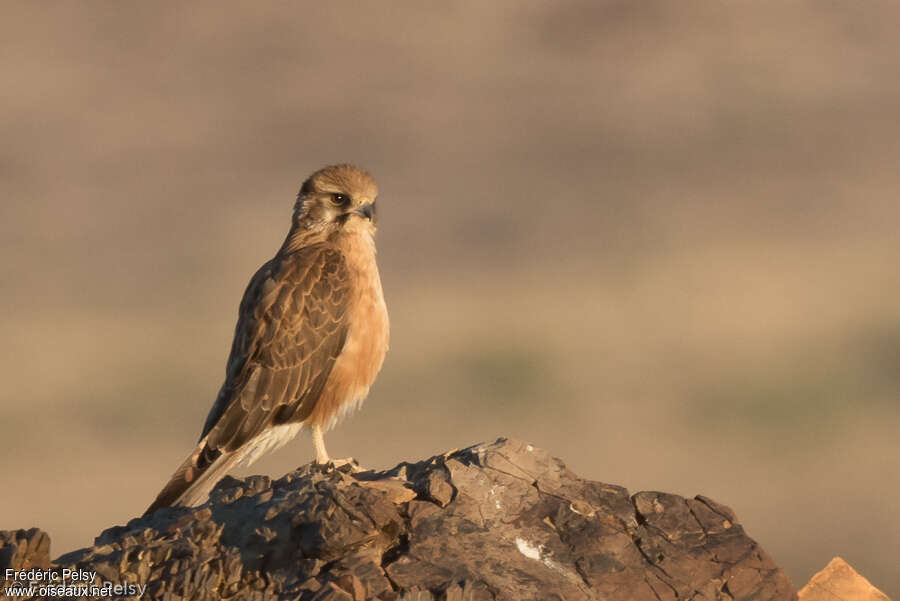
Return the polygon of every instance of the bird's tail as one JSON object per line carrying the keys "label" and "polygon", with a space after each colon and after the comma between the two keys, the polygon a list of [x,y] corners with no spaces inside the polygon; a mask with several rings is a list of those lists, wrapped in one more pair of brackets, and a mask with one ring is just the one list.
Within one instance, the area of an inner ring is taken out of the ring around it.
{"label": "bird's tail", "polygon": [[211,455],[206,445],[205,436],[193,452],[188,456],[175,472],[154,501],[143,515],[146,516],[163,507],[178,506],[193,506],[201,503],[221,477],[240,460],[239,453],[214,451]]}

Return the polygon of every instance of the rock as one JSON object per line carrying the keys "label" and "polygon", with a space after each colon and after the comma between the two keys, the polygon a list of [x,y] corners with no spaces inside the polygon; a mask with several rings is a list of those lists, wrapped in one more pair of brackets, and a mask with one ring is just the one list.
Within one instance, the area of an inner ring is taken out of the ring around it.
{"label": "rock", "polygon": [[44,532],[36,528],[26,530],[0,531],[0,575],[4,575],[7,569],[20,570],[28,570],[32,568],[49,569],[50,565],[50,537]]}
{"label": "rock", "polygon": [[[746,533],[730,509],[702,496],[690,499],[659,492],[641,492],[632,496],[622,487],[581,479],[548,453],[520,441],[501,439],[381,472],[303,467],[278,480],[226,478],[215,487],[207,504],[196,508],[168,508],[100,533],[93,546],[60,556],[52,566],[96,571],[98,581],[148,586],[144,599],[198,599],[447,601],[628,599],[636,601],[691,600],[787,601],[797,597],[787,577]],[[21,557],[22,544],[5,532],[0,552]]]}
{"label": "rock", "polygon": [[834,557],[824,569],[812,577],[810,581],[799,591],[799,601],[891,601],[888,597],[857,572],[840,557]]}

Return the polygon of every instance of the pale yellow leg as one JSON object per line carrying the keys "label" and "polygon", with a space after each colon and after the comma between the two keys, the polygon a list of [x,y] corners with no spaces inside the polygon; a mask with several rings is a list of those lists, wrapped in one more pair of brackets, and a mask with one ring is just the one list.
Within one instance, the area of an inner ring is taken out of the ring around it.
{"label": "pale yellow leg", "polygon": [[312,437],[316,452],[317,457],[316,462],[323,465],[329,463],[330,459],[324,444],[324,434],[321,426],[316,425],[312,425],[311,430]]}

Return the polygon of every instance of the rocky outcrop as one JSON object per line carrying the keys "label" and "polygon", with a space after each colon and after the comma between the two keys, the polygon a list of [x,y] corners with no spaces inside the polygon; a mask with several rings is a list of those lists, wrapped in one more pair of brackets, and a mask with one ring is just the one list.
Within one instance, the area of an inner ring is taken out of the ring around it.
{"label": "rocky outcrop", "polygon": [[[659,492],[629,493],[622,487],[581,479],[547,453],[521,441],[502,439],[379,472],[306,466],[275,481],[259,476],[238,480],[227,476],[213,491],[209,502],[201,507],[164,509],[101,533],[93,546],[59,557],[49,569],[88,576],[95,587],[106,583],[145,586],[143,599],[245,599],[457,601],[494,600],[746,600],[773,601],[797,598],[787,577],[746,533],[730,509],[702,496],[691,499]],[[0,541],[0,568],[41,566],[44,534],[31,530],[31,536],[6,533]]]}
{"label": "rocky outcrop", "polygon": [[858,573],[840,557],[834,557],[824,569],[812,577],[808,583],[799,592],[799,601],[891,601],[888,597]]}

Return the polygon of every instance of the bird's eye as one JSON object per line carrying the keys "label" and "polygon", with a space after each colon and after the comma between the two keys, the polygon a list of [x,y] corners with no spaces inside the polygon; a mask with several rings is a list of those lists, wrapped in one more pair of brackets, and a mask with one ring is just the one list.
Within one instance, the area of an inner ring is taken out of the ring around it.
{"label": "bird's eye", "polygon": [[340,194],[332,194],[331,199],[332,203],[338,206],[346,206],[350,204],[350,197],[346,195]]}

